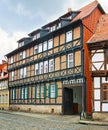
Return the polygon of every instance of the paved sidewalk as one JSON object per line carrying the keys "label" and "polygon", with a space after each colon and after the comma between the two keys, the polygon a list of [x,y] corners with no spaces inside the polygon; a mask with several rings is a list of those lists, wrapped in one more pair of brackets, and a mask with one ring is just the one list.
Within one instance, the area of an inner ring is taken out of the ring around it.
{"label": "paved sidewalk", "polygon": [[108,122],[96,121],[84,120],[80,120],[80,116],[78,115],[58,115],[54,114],[56,115],[52,114],[46,114],[32,113],[25,112],[11,111],[4,111],[0,110],[0,112],[7,113],[15,115],[22,115],[31,117],[35,117],[41,119],[50,120],[59,122],[72,123],[76,124],[81,123],[79,124],[93,125],[108,126]]}
{"label": "paved sidewalk", "polygon": [[108,122],[96,121],[92,121],[84,120],[80,120],[79,123],[81,124],[94,125],[95,125],[108,126]]}

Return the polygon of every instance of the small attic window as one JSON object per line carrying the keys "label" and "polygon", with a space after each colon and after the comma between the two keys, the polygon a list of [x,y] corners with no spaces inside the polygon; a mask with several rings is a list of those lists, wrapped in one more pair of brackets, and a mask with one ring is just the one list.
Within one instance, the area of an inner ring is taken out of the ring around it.
{"label": "small attic window", "polygon": [[19,47],[25,46],[24,45],[24,41],[23,41],[19,43],[18,46]]}

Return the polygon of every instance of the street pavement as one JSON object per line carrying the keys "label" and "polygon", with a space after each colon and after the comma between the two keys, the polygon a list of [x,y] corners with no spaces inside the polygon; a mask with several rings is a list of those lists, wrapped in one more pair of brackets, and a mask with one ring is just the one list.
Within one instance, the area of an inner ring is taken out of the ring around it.
{"label": "street pavement", "polygon": [[31,113],[20,112],[10,111],[0,111],[0,130],[98,130],[108,130],[108,126],[100,125],[85,124],[81,124],[79,123],[80,117],[75,115],[73,116],[74,115],[69,116],[59,115],[41,114]]}

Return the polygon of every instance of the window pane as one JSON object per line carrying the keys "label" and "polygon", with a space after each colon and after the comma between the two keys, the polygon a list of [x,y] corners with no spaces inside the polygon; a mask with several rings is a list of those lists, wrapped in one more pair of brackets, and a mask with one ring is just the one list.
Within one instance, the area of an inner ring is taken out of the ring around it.
{"label": "window pane", "polygon": [[39,74],[43,74],[43,62],[40,62],[39,67]]}
{"label": "window pane", "polygon": [[43,51],[46,51],[47,49],[47,41],[43,43]]}
{"label": "window pane", "polygon": [[73,53],[69,54],[68,55],[68,68],[73,67]]}
{"label": "window pane", "polygon": [[94,80],[94,88],[100,88],[100,77],[95,77]]}
{"label": "window pane", "polygon": [[44,73],[48,73],[48,61],[44,61]]}
{"label": "window pane", "polygon": [[48,42],[48,49],[54,48],[53,47],[53,39],[50,39]]}
{"label": "window pane", "polygon": [[38,75],[39,71],[38,64],[35,64],[35,75]]}
{"label": "window pane", "polygon": [[100,89],[96,90],[98,89],[94,90],[94,99],[95,99],[99,100],[100,98]]}
{"label": "window pane", "polygon": [[40,98],[40,87],[38,85],[37,88],[36,98]]}
{"label": "window pane", "polygon": [[68,31],[66,34],[66,42],[72,41],[72,31]]}
{"label": "window pane", "polygon": [[42,44],[39,44],[39,53],[42,52]]}
{"label": "window pane", "polygon": [[49,72],[53,72],[54,70],[54,59],[50,59],[52,60],[49,60]]}
{"label": "window pane", "polygon": [[37,54],[38,52],[38,46],[37,44],[34,48],[34,54]]}
{"label": "window pane", "polygon": [[50,91],[50,95],[51,93],[50,98],[55,98],[55,85],[51,85],[50,88],[51,86]]}

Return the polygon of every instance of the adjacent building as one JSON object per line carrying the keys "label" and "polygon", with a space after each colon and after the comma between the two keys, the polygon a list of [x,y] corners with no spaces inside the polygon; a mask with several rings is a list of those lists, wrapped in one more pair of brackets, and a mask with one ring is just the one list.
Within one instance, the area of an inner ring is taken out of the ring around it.
{"label": "adjacent building", "polygon": [[0,63],[0,110],[8,110],[9,108],[9,96],[8,81],[8,77],[7,66],[7,62],[3,60],[2,63],[1,65]]}
{"label": "adjacent building", "polygon": [[103,14],[99,20],[95,34],[90,38],[87,44],[88,44],[88,46],[90,54],[90,69],[92,80],[92,92],[91,90],[92,96],[92,101],[93,106],[92,110],[94,119],[98,118],[98,119],[102,120],[106,120],[106,117],[108,117],[108,14],[105,14],[104,16]]}
{"label": "adjacent building", "polygon": [[78,10],[79,11],[74,11],[69,9],[67,13],[61,16],[57,19],[30,33],[29,37],[20,39],[18,42],[18,48],[6,55],[8,58],[9,85],[10,99],[10,109],[17,110],[31,111],[45,113],[71,114],[77,114],[81,112],[85,112],[89,115],[93,114],[92,113],[92,99],[91,101],[92,93],[91,94],[92,86],[92,80],[89,69],[89,52],[87,46],[87,42],[94,33],[96,28],[96,26],[100,17],[104,12],[102,8],[99,3],[95,0],[95,1]]}

